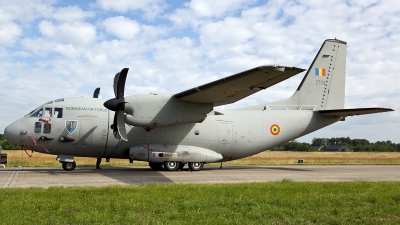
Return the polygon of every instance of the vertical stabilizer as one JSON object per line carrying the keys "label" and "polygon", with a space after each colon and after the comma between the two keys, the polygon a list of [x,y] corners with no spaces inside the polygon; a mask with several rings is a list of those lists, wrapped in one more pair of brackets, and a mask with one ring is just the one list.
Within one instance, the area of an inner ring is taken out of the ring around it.
{"label": "vertical stabilizer", "polygon": [[271,102],[265,104],[257,105],[241,108],[240,109],[293,109],[324,110],[333,109],[344,109],[345,91],[346,54],[347,43],[343,41],[335,39],[327,39],[324,42],[296,91],[290,98],[282,100]]}
{"label": "vertical stabilizer", "polygon": [[290,98],[298,105],[316,105],[316,110],[327,109],[340,109],[344,108],[345,90],[346,55],[346,51],[347,43],[336,39],[327,39],[323,44],[294,95]]}

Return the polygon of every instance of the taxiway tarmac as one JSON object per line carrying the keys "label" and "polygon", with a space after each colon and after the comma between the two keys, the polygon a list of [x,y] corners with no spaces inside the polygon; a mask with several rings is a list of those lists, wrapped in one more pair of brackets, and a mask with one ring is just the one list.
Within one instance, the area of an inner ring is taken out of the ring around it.
{"label": "taxiway tarmac", "polygon": [[175,172],[163,171],[154,171],[147,167],[104,167],[100,171],[90,167],[78,167],[73,171],[69,172],[65,171],[61,168],[29,167],[16,167],[0,168],[0,183],[2,188],[16,188],[39,187],[47,188],[54,186],[95,186],[118,185],[139,185],[151,183],[228,183],[251,182],[280,181],[286,179],[297,181],[333,182],[344,181],[400,181],[400,166],[392,165],[338,165],[330,166],[297,165],[293,166],[226,166],[221,169],[218,167],[205,167],[204,170],[197,172],[192,172],[187,169]]}

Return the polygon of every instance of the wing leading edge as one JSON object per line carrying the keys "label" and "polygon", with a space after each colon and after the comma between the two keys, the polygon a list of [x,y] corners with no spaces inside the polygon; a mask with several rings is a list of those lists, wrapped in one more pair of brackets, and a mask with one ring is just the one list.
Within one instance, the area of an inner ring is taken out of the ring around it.
{"label": "wing leading edge", "polygon": [[318,112],[324,115],[330,116],[345,117],[350,116],[361,115],[377,113],[393,111],[395,110],[388,108],[356,108],[354,109],[345,109],[325,110],[319,110]]}
{"label": "wing leading edge", "polygon": [[248,70],[237,74],[220,79],[185,91],[175,94],[174,97],[183,101],[197,103],[210,103],[216,106],[233,103],[250,95],[274,85],[306,70],[299,68],[274,65],[265,65]]}

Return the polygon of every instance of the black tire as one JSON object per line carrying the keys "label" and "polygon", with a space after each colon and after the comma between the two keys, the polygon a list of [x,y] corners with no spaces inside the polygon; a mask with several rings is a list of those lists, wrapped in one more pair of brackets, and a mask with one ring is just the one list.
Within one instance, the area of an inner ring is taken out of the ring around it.
{"label": "black tire", "polygon": [[163,170],[163,165],[164,164],[160,163],[149,162],[149,165],[151,169],[156,170]]}
{"label": "black tire", "polygon": [[203,169],[204,165],[204,163],[202,162],[190,162],[189,165],[189,169],[192,171],[201,171]]}
{"label": "black tire", "polygon": [[184,163],[180,163],[179,170],[182,170],[186,164]]}
{"label": "black tire", "polygon": [[167,171],[176,171],[178,170],[180,166],[180,162],[172,161],[167,161],[165,162],[164,163],[164,169]]}
{"label": "black tire", "polygon": [[76,164],[75,161],[73,162],[62,162],[62,166],[65,171],[72,171],[76,168]]}

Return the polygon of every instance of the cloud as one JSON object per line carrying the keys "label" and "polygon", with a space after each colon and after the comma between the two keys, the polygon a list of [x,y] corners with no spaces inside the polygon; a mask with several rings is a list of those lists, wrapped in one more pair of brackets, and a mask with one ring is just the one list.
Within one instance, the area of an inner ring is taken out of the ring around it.
{"label": "cloud", "polygon": [[89,23],[83,22],[74,22],[68,23],[54,24],[49,21],[43,21],[39,23],[39,29],[42,34],[46,37],[50,38],[51,40],[55,40],[67,43],[70,43],[78,45],[83,45],[91,43],[96,39],[96,27]]}
{"label": "cloud", "polygon": [[239,11],[239,12],[248,6],[256,2],[253,0],[237,0],[225,1],[203,0],[193,0],[188,3],[184,3],[185,8],[181,8],[177,9],[172,13],[166,16],[170,20],[178,27],[185,27],[190,25],[196,28],[199,25],[203,24],[211,19],[216,19],[231,15]]}
{"label": "cloud", "polygon": [[8,22],[4,23],[1,23],[0,26],[0,45],[13,45],[16,41],[18,37],[22,34],[22,30],[20,27],[20,26],[13,22]]}
{"label": "cloud", "polygon": [[140,24],[138,22],[131,20],[128,18],[121,16],[117,16],[119,17],[115,17],[107,18],[103,23],[103,24],[107,32],[117,37],[122,40],[129,40],[134,38],[141,30]]}
{"label": "cloud", "polygon": [[39,18],[48,17],[53,11],[52,4],[56,1],[52,0],[48,0],[26,1],[17,0],[12,2],[2,1],[0,3],[0,22],[9,21],[17,21],[23,23],[29,23]]}
{"label": "cloud", "polygon": [[142,1],[120,0],[115,0],[111,1],[105,0],[97,0],[96,4],[105,10],[109,10],[114,11],[120,13],[126,13],[130,11],[140,10],[144,12],[144,17],[150,20],[152,20],[159,15],[166,9],[167,5],[164,0],[152,0]]}
{"label": "cloud", "polygon": [[90,18],[95,16],[95,14],[94,12],[84,11],[80,8],[76,6],[70,6],[66,7],[63,7],[59,8],[54,12],[52,17],[56,20],[60,22],[82,21],[83,21],[87,18]]}

